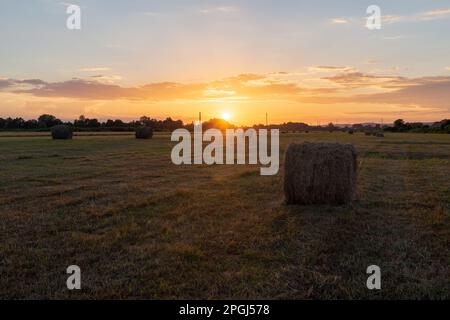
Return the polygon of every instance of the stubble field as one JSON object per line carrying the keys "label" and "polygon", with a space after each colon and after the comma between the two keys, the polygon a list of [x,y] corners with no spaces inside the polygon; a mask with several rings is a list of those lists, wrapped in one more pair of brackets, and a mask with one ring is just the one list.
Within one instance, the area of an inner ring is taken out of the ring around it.
{"label": "stubble field", "polygon": [[[70,141],[53,141],[47,137],[0,137],[0,298],[31,299],[51,298],[224,299],[337,299],[450,298],[450,135],[389,134],[383,139],[356,133],[313,133],[281,134],[281,156],[290,142],[315,141],[336,141],[354,143],[359,153],[358,200],[347,206],[286,206],[283,202],[283,167],[276,177],[259,176],[259,166],[174,166],[170,159],[172,144],[169,134],[160,134],[147,141],[139,141],[130,136],[83,136]],[[66,267],[76,264],[82,269],[82,291],[69,291],[66,287]],[[383,290],[371,291],[366,288],[366,268],[373,264],[381,266]]]}

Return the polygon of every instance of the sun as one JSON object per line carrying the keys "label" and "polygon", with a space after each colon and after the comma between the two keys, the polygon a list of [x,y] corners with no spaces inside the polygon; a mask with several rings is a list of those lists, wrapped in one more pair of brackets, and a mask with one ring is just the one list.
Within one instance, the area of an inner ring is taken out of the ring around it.
{"label": "sun", "polygon": [[227,112],[223,112],[225,113],[222,113],[221,118],[224,120],[229,121],[231,118],[231,114]]}

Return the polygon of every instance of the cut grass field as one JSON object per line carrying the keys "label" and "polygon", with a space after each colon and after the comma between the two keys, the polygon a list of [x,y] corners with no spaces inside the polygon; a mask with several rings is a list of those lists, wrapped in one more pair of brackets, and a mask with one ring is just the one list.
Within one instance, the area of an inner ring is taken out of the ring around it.
{"label": "cut grass field", "polygon": [[[264,177],[259,175],[259,166],[173,166],[170,160],[171,144],[169,135],[156,135],[153,140],[139,141],[129,136],[76,137],[73,141],[53,141],[46,137],[0,137],[0,298],[54,298],[241,299],[338,299],[450,298],[450,135],[388,134],[385,139],[355,134],[313,132],[308,134],[282,134],[280,155],[290,142],[315,141],[337,141],[354,143],[359,154],[358,200],[347,206],[288,206],[283,203],[282,167],[278,176]],[[66,268],[74,263],[82,269],[82,291],[68,291],[66,287]],[[366,288],[366,268],[373,264],[381,266],[382,290],[371,291]]]}

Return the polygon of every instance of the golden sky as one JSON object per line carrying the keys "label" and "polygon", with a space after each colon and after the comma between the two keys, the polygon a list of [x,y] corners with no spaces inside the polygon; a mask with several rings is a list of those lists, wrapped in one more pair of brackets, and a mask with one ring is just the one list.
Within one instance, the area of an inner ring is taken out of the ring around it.
{"label": "golden sky", "polygon": [[365,27],[366,9],[370,2],[349,0],[335,1],[327,0],[309,1],[287,0],[282,2],[259,0],[239,1],[235,0],[211,1],[189,0],[145,1],[77,0],[82,16],[81,30],[67,30],[66,25],[66,3],[56,0],[0,1],[0,117],[36,118],[42,113],[50,113],[64,120],[72,120],[81,115],[91,118],[132,120],[144,115],[156,118],[170,117],[191,123],[201,111],[205,120],[228,113],[233,124],[244,125],[264,123],[266,111],[271,123],[297,121],[311,124],[377,122],[390,122],[401,117],[407,121],[436,121],[450,117],[450,38],[447,31],[450,27],[450,9],[448,1],[426,1],[418,0],[378,1],[383,16],[381,30],[370,31]]}
{"label": "golden sky", "polygon": [[312,124],[334,122],[343,123],[392,121],[398,118],[406,118],[411,121],[432,121],[444,118],[449,114],[448,109],[450,76],[411,78],[365,74],[351,67],[341,66],[316,66],[297,73],[279,72],[267,74],[243,74],[211,81],[197,82],[161,82],[125,87],[114,83],[115,80],[105,77],[96,77],[58,82],[47,82],[40,80],[22,80],[4,79],[0,81],[3,114],[19,114],[26,117],[32,117],[44,113],[52,113],[63,119],[71,119],[79,115],[104,119],[112,118],[135,119],[142,115],[147,115],[158,118],[171,117],[189,122],[195,119],[201,110],[204,119],[219,117],[224,113],[230,114],[232,123],[246,125],[265,122],[266,111],[272,123],[291,121],[302,121]]}

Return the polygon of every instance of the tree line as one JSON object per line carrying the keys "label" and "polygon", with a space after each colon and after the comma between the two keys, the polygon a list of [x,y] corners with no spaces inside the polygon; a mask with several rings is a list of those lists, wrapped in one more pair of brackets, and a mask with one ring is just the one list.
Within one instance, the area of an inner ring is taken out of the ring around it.
{"label": "tree line", "polygon": [[[193,130],[193,123],[185,124],[180,120],[174,120],[169,117],[164,120],[159,120],[145,116],[140,117],[140,119],[126,122],[119,119],[102,121],[94,118],[92,119],[81,116],[72,122],[68,121],[62,121],[53,115],[47,114],[43,114],[36,119],[26,120],[22,118],[0,118],[0,130],[19,130],[48,131],[52,126],[64,124],[72,127],[74,131],[134,131],[137,127],[144,126],[149,126],[156,131],[172,131],[181,128],[185,128],[191,131]],[[334,125],[332,122],[325,126],[311,126],[302,122],[287,122],[280,124],[271,124],[267,125],[259,124],[251,126],[256,129],[268,128],[273,129],[278,129],[283,132],[305,132],[310,130],[331,131],[349,131],[347,130],[362,131],[383,130],[389,132],[442,133],[450,133],[450,120],[446,119],[430,124],[425,124],[418,122],[410,123],[406,122],[402,119],[398,119],[391,125],[386,125],[382,126],[378,124],[370,125],[356,124],[344,127]],[[220,129],[235,128],[235,126],[225,120],[216,118],[203,122],[203,129],[216,128]]]}
{"label": "tree line", "polygon": [[425,124],[418,122],[410,123],[406,122],[402,119],[397,119],[392,127],[388,127],[383,130],[393,132],[402,132],[425,133],[450,133],[450,119],[446,119],[436,122],[432,124]]}
{"label": "tree line", "polygon": [[47,131],[54,126],[63,124],[72,127],[74,131],[134,131],[136,127],[145,126],[150,126],[156,131],[172,131],[185,126],[181,120],[174,120],[169,117],[164,120],[159,120],[144,116],[139,119],[128,122],[119,119],[102,121],[94,118],[92,119],[81,116],[77,119],[71,122],[69,121],[63,121],[50,114],[43,114],[36,119],[26,120],[22,118],[0,118],[0,130],[22,130]]}

